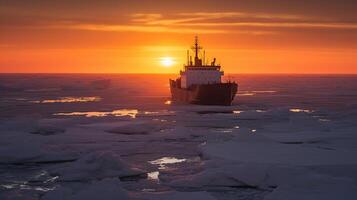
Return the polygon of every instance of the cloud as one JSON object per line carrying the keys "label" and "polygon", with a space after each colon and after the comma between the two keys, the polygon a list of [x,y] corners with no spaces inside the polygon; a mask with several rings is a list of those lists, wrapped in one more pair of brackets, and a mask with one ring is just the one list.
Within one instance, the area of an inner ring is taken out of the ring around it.
{"label": "cloud", "polygon": [[179,24],[182,26],[208,27],[229,27],[227,26],[236,27],[265,27],[284,28],[313,28],[334,29],[357,29],[357,23],[344,23],[322,22],[219,22],[213,23],[207,22],[209,23],[191,23]]}
{"label": "cloud", "polygon": [[189,22],[212,19],[212,18],[217,18],[213,16],[189,16],[183,17],[176,14],[172,16],[168,17],[164,16],[161,14],[156,14],[148,13],[150,14],[141,13],[137,13],[132,15],[131,14],[132,19],[131,21],[135,23],[142,23],[146,25],[171,25]]}
{"label": "cloud", "polygon": [[[332,21],[328,21],[309,16],[286,14],[265,13],[245,12],[179,12],[166,14],[160,13],[140,13],[124,14],[117,19],[95,19],[82,16],[81,18],[47,17],[41,17],[35,16],[24,18],[15,18],[11,26],[22,26],[22,28],[39,28],[62,29],[69,29],[93,31],[121,32],[167,33],[196,34],[198,33],[209,34],[225,34],[230,33],[237,34],[266,35],[277,34],[287,29],[329,29],[346,30],[357,29],[357,23],[341,23]],[[8,25],[7,20],[2,25]]]}
{"label": "cloud", "polygon": [[161,26],[154,26],[132,25],[118,25],[98,24],[76,24],[72,25],[65,25],[53,26],[49,26],[49,28],[54,28],[75,29],[81,30],[98,31],[123,32],[148,32],[157,33],[161,32],[172,33],[208,33],[206,34],[215,33],[225,33],[225,30],[213,29],[204,29],[182,28],[169,27]]}
{"label": "cloud", "polygon": [[180,13],[177,15],[182,16],[195,16],[206,17],[207,19],[218,18],[234,18],[232,17],[239,18],[247,18],[266,19],[279,19],[292,20],[303,19],[307,19],[307,17],[305,16],[297,15],[285,14],[281,14],[261,13],[256,13],[236,12],[193,12],[191,13]]}
{"label": "cloud", "polygon": [[318,29],[357,29],[357,23],[340,23],[332,21],[326,21],[323,19],[318,19],[307,16],[284,14],[258,13],[232,12],[192,12],[190,13],[179,13],[166,15],[158,14],[150,14],[140,13],[132,15],[134,24],[137,24],[149,26],[170,27],[175,27],[175,29],[179,29],[183,27],[189,27],[192,29],[198,29],[200,27],[205,27],[206,31],[221,30],[220,33],[226,33],[230,32],[239,33],[243,33],[244,30],[239,30],[233,28],[235,27],[244,27],[255,28],[255,30],[250,30],[245,32],[249,34],[273,34],[260,28],[300,28],[309,29],[313,28]]}
{"label": "cloud", "polygon": [[63,25],[54,25],[48,26],[45,28],[58,29],[69,29],[82,30],[93,31],[116,32],[133,32],[156,33],[169,33],[192,34],[222,34],[229,33],[242,34],[261,35],[265,35],[278,34],[274,31],[254,30],[234,30],[210,28],[196,28],[188,27],[162,26],[156,26],[134,25],[120,25],[98,24],[65,24]]}
{"label": "cloud", "polygon": [[147,14],[143,13],[139,13],[131,15],[133,17],[132,22],[138,22],[143,23],[147,25],[181,25],[181,24],[185,25],[185,23],[198,21],[205,22],[213,20],[220,20],[220,22],[225,22],[228,20],[240,20],[244,19],[245,20],[249,19],[253,21],[263,20],[307,20],[308,18],[304,16],[281,14],[254,13],[236,12],[210,12],[212,13],[204,12],[193,12],[191,13],[178,13],[165,16],[161,14],[153,14],[149,13]]}
{"label": "cloud", "polygon": [[131,14],[130,17],[133,18],[132,21],[137,22],[148,22],[157,20],[163,17],[163,15],[158,13],[151,13],[147,14],[143,13],[134,13],[136,14]]}

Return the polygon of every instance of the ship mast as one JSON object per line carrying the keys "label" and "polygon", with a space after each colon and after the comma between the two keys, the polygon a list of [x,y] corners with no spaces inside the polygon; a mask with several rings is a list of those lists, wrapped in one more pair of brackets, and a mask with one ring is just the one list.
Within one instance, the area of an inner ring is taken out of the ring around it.
{"label": "ship mast", "polygon": [[195,36],[195,43],[193,47],[192,48],[195,52],[195,61],[194,65],[197,66],[198,66],[202,65],[202,61],[201,63],[200,60],[198,56],[199,50],[203,48],[200,46],[199,47],[198,40],[198,36]]}

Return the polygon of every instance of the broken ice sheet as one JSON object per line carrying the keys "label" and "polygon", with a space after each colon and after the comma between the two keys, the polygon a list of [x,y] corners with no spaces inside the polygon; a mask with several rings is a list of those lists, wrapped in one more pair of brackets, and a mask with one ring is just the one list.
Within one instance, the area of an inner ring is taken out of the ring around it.
{"label": "broken ice sheet", "polygon": [[60,166],[54,167],[49,173],[55,176],[59,176],[59,180],[68,181],[85,181],[97,179],[101,179],[111,177],[123,177],[144,174],[144,171],[130,166],[119,156],[112,152],[94,152],[83,156],[76,161],[71,163],[67,163]]}
{"label": "broken ice sheet", "polygon": [[122,185],[119,179],[107,179],[99,181],[94,181],[89,184],[84,186],[81,188],[73,189],[69,187],[61,187],[49,192],[44,195],[41,199],[46,200],[60,200],[64,199],[77,200],[96,200],[100,199],[111,200],[126,200],[130,199],[127,191],[122,188]]}

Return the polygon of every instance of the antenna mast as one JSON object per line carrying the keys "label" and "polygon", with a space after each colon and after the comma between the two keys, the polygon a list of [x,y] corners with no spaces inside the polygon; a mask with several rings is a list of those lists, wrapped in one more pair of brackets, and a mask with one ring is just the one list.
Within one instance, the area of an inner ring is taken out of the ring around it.
{"label": "antenna mast", "polygon": [[203,65],[206,65],[206,58],[204,57],[206,57],[205,53],[205,49],[203,55]]}
{"label": "antenna mast", "polygon": [[190,65],[189,56],[189,50],[187,50],[187,65]]}
{"label": "antenna mast", "polygon": [[198,56],[199,50],[203,48],[200,46],[199,47],[198,40],[198,36],[195,36],[195,43],[193,47],[192,48],[195,52],[195,66],[199,66],[201,64],[199,64],[200,62]]}
{"label": "antenna mast", "polygon": [[198,50],[199,52],[198,48],[199,50],[198,41],[198,36],[195,36],[195,59],[198,58]]}

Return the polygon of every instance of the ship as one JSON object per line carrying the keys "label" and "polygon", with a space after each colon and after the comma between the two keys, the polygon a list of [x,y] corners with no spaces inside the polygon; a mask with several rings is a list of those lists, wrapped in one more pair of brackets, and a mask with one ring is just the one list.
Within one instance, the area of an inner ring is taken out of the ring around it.
{"label": "ship", "polygon": [[[170,89],[173,102],[203,105],[216,105],[231,106],[238,89],[238,83],[229,81],[223,83],[222,78],[224,74],[220,64],[216,64],[216,58],[213,58],[212,63],[206,62],[205,52],[199,44],[198,38],[196,35],[194,44],[191,48],[194,54],[194,58],[193,62],[190,50],[187,50],[187,62],[180,71],[179,77],[175,80],[170,79]],[[203,51],[203,57],[202,54],[202,49]]]}

